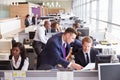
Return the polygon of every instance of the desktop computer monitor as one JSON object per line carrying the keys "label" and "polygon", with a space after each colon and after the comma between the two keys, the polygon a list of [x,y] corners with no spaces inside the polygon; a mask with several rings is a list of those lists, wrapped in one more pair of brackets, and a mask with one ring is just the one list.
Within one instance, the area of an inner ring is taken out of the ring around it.
{"label": "desktop computer monitor", "polygon": [[11,62],[11,60],[0,60],[0,70],[13,70],[12,60]]}
{"label": "desktop computer monitor", "polygon": [[80,36],[82,37],[87,36],[89,36],[89,28],[88,27],[84,27],[82,28],[78,28],[77,31],[82,33],[81,34]]}
{"label": "desktop computer monitor", "polygon": [[95,67],[96,71],[98,68],[98,64],[103,63],[110,63],[111,59],[111,55],[96,55],[95,62]]}
{"label": "desktop computer monitor", "polygon": [[120,63],[108,63],[104,64],[99,64],[98,67],[98,74],[99,80],[120,80],[120,75],[119,77],[120,73]]}
{"label": "desktop computer monitor", "polygon": [[[112,55],[96,55],[95,62],[95,67],[96,71],[98,68],[98,64],[102,63],[100,64],[105,63],[110,63],[111,61],[111,59]],[[117,57],[119,60],[120,62],[120,55],[117,55]]]}

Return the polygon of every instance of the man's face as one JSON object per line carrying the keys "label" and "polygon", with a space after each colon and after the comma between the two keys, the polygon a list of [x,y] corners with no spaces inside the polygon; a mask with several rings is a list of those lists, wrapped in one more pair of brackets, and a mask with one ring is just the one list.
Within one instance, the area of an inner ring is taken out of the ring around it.
{"label": "man's face", "polygon": [[45,25],[46,29],[49,29],[51,26],[51,22],[47,22],[46,27]]}
{"label": "man's face", "polygon": [[89,51],[90,51],[92,44],[93,43],[84,42],[82,45],[82,47],[83,51],[87,53]]}
{"label": "man's face", "polygon": [[73,43],[76,37],[76,34],[67,33],[66,36],[66,41],[69,45],[72,41]]}

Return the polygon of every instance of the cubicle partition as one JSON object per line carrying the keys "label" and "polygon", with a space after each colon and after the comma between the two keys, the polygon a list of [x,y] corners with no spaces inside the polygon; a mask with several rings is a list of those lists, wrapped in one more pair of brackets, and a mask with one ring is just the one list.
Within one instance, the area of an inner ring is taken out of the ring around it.
{"label": "cubicle partition", "polygon": [[14,30],[22,28],[21,27],[21,20],[17,18],[10,18],[6,19],[0,19],[0,34],[1,34],[5,36],[4,34],[8,33]]}
{"label": "cubicle partition", "polygon": [[53,71],[50,70],[44,71],[37,70],[39,71],[33,70],[28,71],[24,72],[26,71],[0,71],[0,80],[98,80],[98,72],[96,71],[88,71],[90,70],[84,71],[55,71],[57,70]]}

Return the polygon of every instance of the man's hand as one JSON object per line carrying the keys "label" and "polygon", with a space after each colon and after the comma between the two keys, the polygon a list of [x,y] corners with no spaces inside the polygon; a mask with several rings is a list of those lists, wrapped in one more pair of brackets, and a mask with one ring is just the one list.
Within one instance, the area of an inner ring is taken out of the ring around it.
{"label": "man's hand", "polygon": [[80,70],[84,67],[76,63],[72,62],[71,65],[71,67],[77,69],[75,70]]}

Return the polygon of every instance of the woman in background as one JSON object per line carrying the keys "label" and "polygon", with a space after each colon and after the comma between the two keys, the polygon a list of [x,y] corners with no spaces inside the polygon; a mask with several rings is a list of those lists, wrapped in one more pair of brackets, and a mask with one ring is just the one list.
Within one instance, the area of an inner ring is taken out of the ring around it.
{"label": "woman in background", "polygon": [[11,51],[11,55],[9,57],[10,61],[11,59],[13,64],[13,69],[16,70],[26,70],[24,71],[28,70],[29,62],[29,60],[27,56],[26,55],[25,47],[24,47],[22,43],[18,42],[16,42],[13,46]]}
{"label": "woman in background", "polygon": [[25,27],[26,27],[30,26],[30,15],[28,13],[25,18]]}
{"label": "woman in background", "polygon": [[51,32],[61,32],[62,31],[60,27],[58,22],[53,22],[51,25]]}

